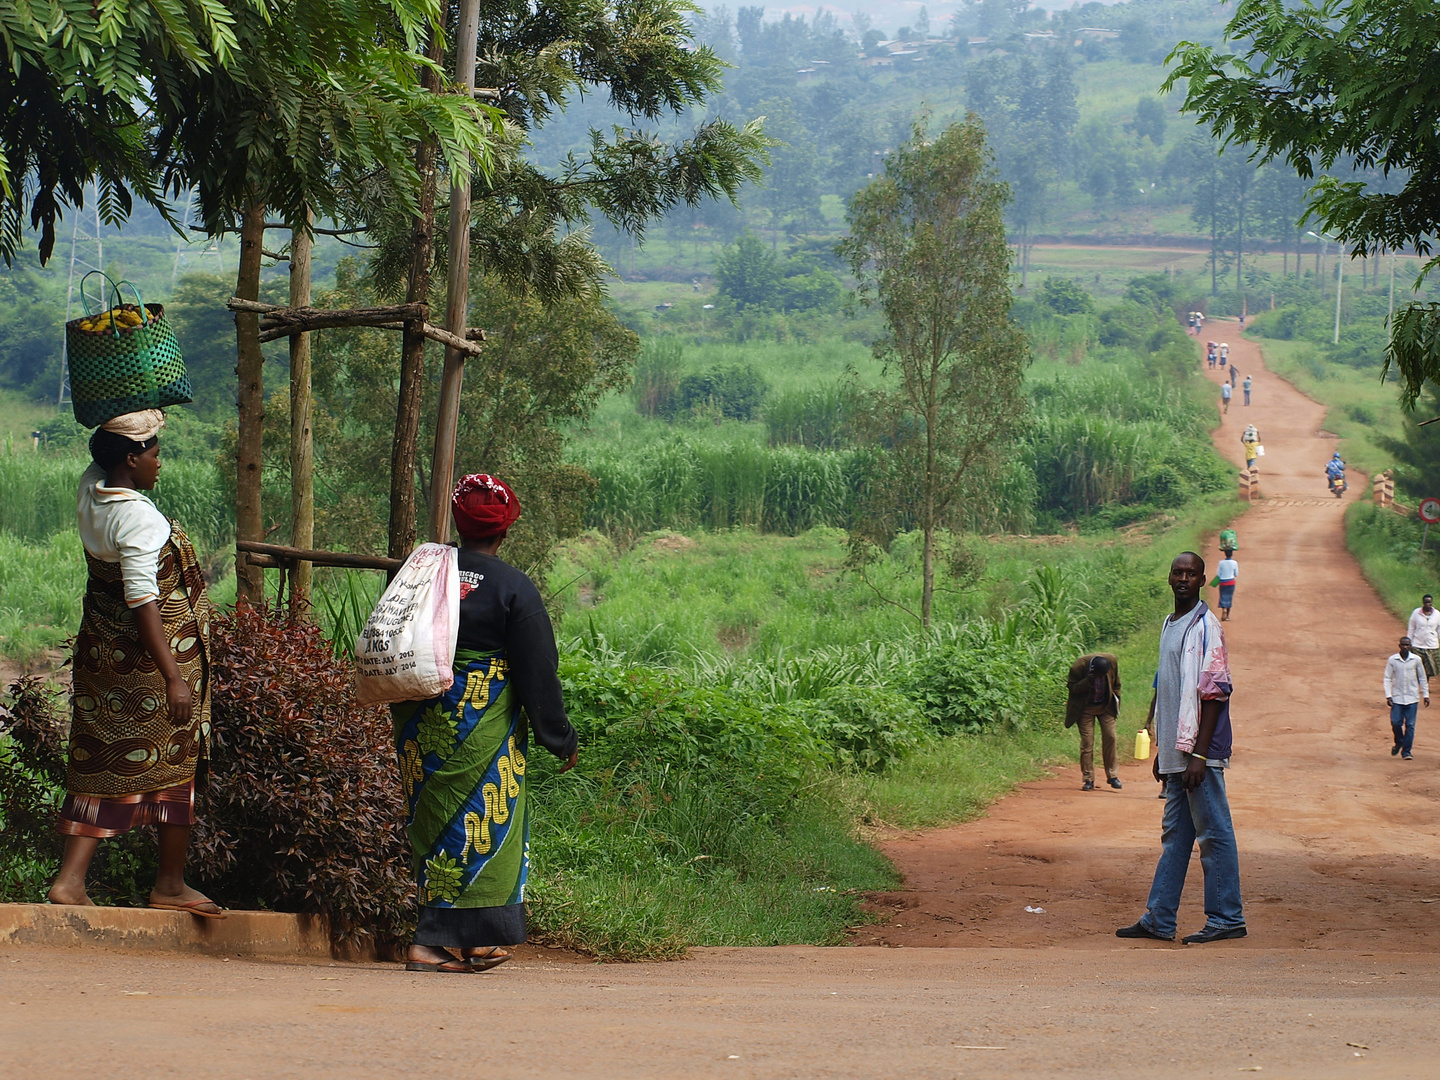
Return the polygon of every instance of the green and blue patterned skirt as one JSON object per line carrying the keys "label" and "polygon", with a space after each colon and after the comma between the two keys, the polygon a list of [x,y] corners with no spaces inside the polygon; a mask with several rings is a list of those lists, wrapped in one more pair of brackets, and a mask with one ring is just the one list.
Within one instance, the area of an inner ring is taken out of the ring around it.
{"label": "green and blue patterned skirt", "polygon": [[511,690],[504,653],[484,654],[460,650],[455,657],[455,681],[446,693],[430,700],[392,705],[397,752],[408,808],[407,830],[412,847],[420,915],[415,944],[467,948],[519,944],[526,938],[524,891],[528,870],[528,824],[525,789],[527,731],[516,696]]}

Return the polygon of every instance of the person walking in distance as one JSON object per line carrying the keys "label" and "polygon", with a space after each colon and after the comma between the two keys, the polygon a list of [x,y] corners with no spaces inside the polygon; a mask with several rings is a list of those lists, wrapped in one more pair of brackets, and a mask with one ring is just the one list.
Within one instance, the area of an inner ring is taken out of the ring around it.
{"label": "person walking in distance", "polygon": [[1227,415],[1232,395],[1232,389],[1229,382],[1221,383],[1221,395],[1223,410]]}
{"label": "person walking in distance", "polygon": [[1230,348],[1228,344],[1222,342],[1219,347],[1219,365],[1222,367],[1226,366],[1228,362]]}
{"label": "person walking in distance", "polygon": [[1102,734],[1102,757],[1109,787],[1119,790],[1123,786],[1117,775],[1117,748],[1116,729],[1121,689],[1117,657],[1106,652],[1081,656],[1073,663],[1068,676],[1068,693],[1065,727],[1079,726],[1080,736],[1080,763],[1083,780],[1082,791],[1094,791],[1094,728],[1098,719]]}
{"label": "person walking in distance", "polygon": [[1226,551],[1217,568],[1216,584],[1219,592],[1218,604],[1221,610],[1221,621],[1229,621],[1233,604],[1233,599],[1238,573],[1238,564],[1233,557],[1233,551]]}
{"label": "person walking in distance", "polygon": [[1230,366],[1230,370],[1229,381],[1233,391],[1236,385],[1238,380],[1238,373],[1233,363]]}
{"label": "person walking in distance", "polygon": [[1154,696],[1152,702],[1157,751],[1151,772],[1163,784],[1166,798],[1162,824],[1162,848],[1144,914],[1136,923],[1116,930],[1117,937],[1175,940],[1178,909],[1193,848],[1198,841],[1204,878],[1205,927],[1183,939],[1189,945],[1247,936],[1241,897],[1238,852],[1226,791],[1225,775],[1232,747],[1230,704],[1232,685],[1222,625],[1199,596],[1205,580],[1205,561],[1195,552],[1183,552],[1172,561],[1168,579],[1174,600],[1173,612],[1162,625]]}
{"label": "person walking in distance", "polygon": [[1254,425],[1248,425],[1242,434],[1241,441],[1245,452],[1247,472],[1253,470],[1258,456],[1259,456],[1260,436]]}
{"label": "person walking in distance", "polygon": [[1407,631],[1411,644],[1412,651],[1419,654],[1427,677],[1434,677],[1440,664],[1440,611],[1434,607],[1432,595],[1426,594],[1422,599],[1422,605],[1413,611],[1408,622]]}
{"label": "person walking in distance", "polygon": [[1399,642],[1399,650],[1387,660],[1383,682],[1386,703],[1389,708],[1393,736],[1392,755],[1401,754],[1404,760],[1411,760],[1418,702],[1423,699],[1426,707],[1429,707],[1428,686],[1425,669],[1419,657],[1411,649],[1410,637],[1402,637]]}
{"label": "person walking in distance", "polygon": [[1248,407],[1251,403],[1252,376],[1246,375],[1243,381],[1244,406]]}

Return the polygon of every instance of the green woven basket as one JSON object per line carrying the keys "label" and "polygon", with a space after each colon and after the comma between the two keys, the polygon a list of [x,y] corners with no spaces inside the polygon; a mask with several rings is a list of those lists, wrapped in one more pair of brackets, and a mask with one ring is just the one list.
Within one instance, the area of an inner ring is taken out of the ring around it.
{"label": "green woven basket", "polygon": [[[112,307],[139,313],[145,321],[139,326],[85,331],[80,318],[66,323],[67,358],[73,407],[77,422],[86,427],[96,427],[117,416],[136,411],[192,402],[193,392],[177,340],[160,304],[145,304],[134,284],[124,281],[117,284],[105,278],[116,300]],[[135,292],[137,304],[120,304],[120,285],[129,285]]]}

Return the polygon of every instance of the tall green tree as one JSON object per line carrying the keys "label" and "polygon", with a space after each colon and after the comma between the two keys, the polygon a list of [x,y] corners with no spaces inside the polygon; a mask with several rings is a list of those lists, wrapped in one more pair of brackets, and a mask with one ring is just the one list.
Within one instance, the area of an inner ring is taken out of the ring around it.
{"label": "tall green tree", "polygon": [[[68,209],[83,209],[89,183],[96,182],[103,220],[117,225],[130,215],[135,196],[168,214],[156,177],[155,157],[146,139],[154,74],[161,69],[206,72],[225,69],[238,58],[234,9],[222,0],[134,0],[128,3],[69,3],[62,0],[0,0],[0,178],[0,258],[10,265],[27,224],[40,230],[39,251],[42,263],[53,253],[56,223]],[[267,18],[274,9],[268,0],[231,0],[235,7]]]}
{"label": "tall green tree", "polygon": [[937,532],[958,520],[964,498],[979,491],[1023,421],[1025,406],[1020,383],[1029,352],[1023,333],[1010,319],[1009,258],[1003,216],[1008,190],[997,178],[981,122],[974,115],[933,135],[923,120],[915,126],[911,138],[887,160],[885,174],[856,195],[848,212],[851,234],[839,247],[855,275],[863,304],[880,306],[888,328],[874,350],[885,366],[886,380],[879,390],[865,395],[864,425],[886,450],[890,479],[870,492],[860,532],[870,539],[888,539],[899,521],[910,520],[923,534],[921,620],[928,629],[934,593]]}
{"label": "tall green tree", "polygon": [[[236,61],[226,69],[164,68],[155,73],[150,90],[157,118],[153,138],[157,154],[169,163],[166,182],[175,189],[193,185],[204,224],[211,233],[239,229],[241,250],[235,296],[257,300],[267,217],[277,218],[295,238],[309,235],[314,217],[366,217],[376,206],[414,215],[422,189],[414,148],[429,141],[438,146],[456,176],[464,177],[473,161],[482,173],[493,165],[493,140],[484,109],[459,95],[439,93],[420,76],[437,65],[423,54],[429,39],[440,35],[445,11],[438,0],[348,0],[344,18],[337,18],[333,5],[315,0],[292,0],[277,19],[249,8],[235,11]],[[239,540],[258,540],[263,536],[262,497],[265,396],[258,315],[241,313],[236,318],[239,429],[236,447],[236,527]],[[262,583],[260,571],[236,555],[241,595],[258,600]]]}
{"label": "tall green tree", "polygon": [[[1226,30],[1226,40],[1244,43],[1239,53],[1224,52],[1196,42],[1181,42],[1172,53],[1166,90],[1186,80],[1185,110],[1197,116],[1228,143],[1253,146],[1252,156],[1263,162],[1282,157],[1299,177],[1310,181],[1339,162],[1407,178],[1399,191],[1379,190],[1360,181],[1320,176],[1310,194],[1308,212],[1357,254],[1411,248],[1427,256],[1440,229],[1440,63],[1440,7],[1422,0],[1241,0]],[[1386,365],[1398,368],[1405,400],[1413,405],[1426,381],[1440,378],[1440,305],[1411,303],[1396,313]]]}

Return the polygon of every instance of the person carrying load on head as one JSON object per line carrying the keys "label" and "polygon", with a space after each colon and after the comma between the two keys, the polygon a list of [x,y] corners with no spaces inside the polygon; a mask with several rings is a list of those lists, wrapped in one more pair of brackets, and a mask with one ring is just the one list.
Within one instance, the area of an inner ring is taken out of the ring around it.
{"label": "person carrying load on head", "polygon": [[458,555],[459,621],[452,686],[432,700],[393,704],[394,735],[407,809],[406,827],[412,850],[420,912],[414,941],[407,954],[406,970],[459,973],[484,971],[510,958],[505,946],[523,943],[527,936],[525,890],[527,882],[529,820],[526,777],[529,736],[571,768],[578,762],[578,736],[564,709],[553,628],[539,589],[527,575],[498,558],[497,551],[522,511],[517,494],[503,481],[479,472],[460,479],[452,494],[452,516],[461,539]]}
{"label": "person carrying load on head", "polygon": [[84,878],[101,839],[119,836],[140,825],[154,824],[158,830],[159,868],[148,906],[224,919],[222,908],[184,882],[184,864],[194,813],[195,778],[198,762],[207,755],[210,726],[209,640],[210,607],[200,563],[180,523],[166,518],[144,493],[154,488],[161,469],[158,435],[166,419],[159,408],[117,416],[99,426],[89,442],[93,462],[82,476],[77,497],[77,521],[89,571],[82,618],[73,649],[72,725],[69,739],[65,797],[56,829],[67,837],[61,868],[48,894],[51,904],[89,905]]}
{"label": "person carrying load on head", "polygon": [[1222,342],[1219,347],[1219,364],[1222,368],[1227,365],[1230,348],[1229,344]]}
{"label": "person carrying load on head", "polygon": [[1245,451],[1246,465],[1247,470],[1253,470],[1260,452],[1261,440],[1257,428],[1252,424],[1247,426],[1241,436],[1241,441]]}
{"label": "person carrying load on head", "polygon": [[1234,553],[1238,548],[1238,537],[1235,528],[1227,528],[1220,531],[1219,536],[1219,545],[1226,558],[1232,558]]}

